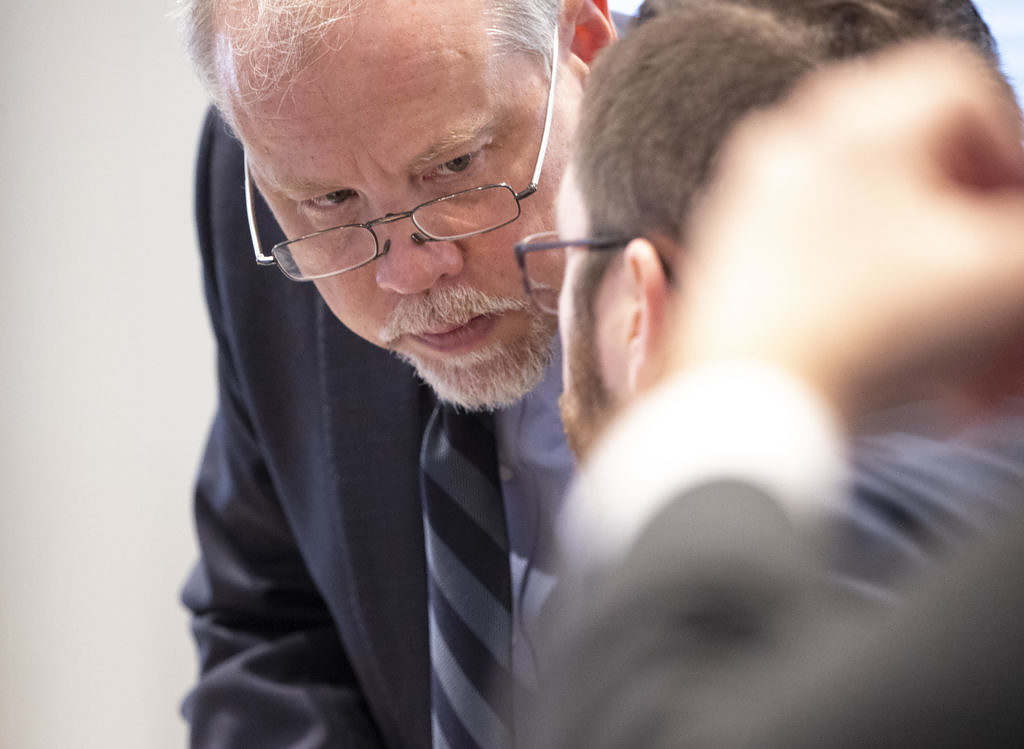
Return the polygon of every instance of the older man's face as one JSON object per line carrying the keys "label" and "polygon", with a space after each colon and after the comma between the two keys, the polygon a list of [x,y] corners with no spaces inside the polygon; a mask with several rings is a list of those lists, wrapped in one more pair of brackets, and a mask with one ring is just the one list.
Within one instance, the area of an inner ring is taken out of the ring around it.
{"label": "older man's face", "polygon": [[[423,3],[381,0],[330,32],[326,53],[296,80],[258,102],[239,89],[231,110],[247,152],[253,177],[289,238],[336,225],[365,222],[392,212],[406,211],[427,200],[486,183],[507,182],[517,191],[528,185],[541,140],[547,92],[546,73],[540,61],[525,55],[493,56],[482,18],[483,0],[433,0]],[[562,65],[550,145],[538,193],[523,201],[521,219],[495,231],[458,241],[417,244],[410,238],[416,228],[407,220],[377,227],[380,244],[390,239],[390,251],[376,261],[352,272],[316,281],[318,289],[336,316],[355,333],[408,359],[441,396],[474,408],[515,401],[540,380],[555,324],[534,310],[524,296],[510,248],[520,236],[553,226],[552,205],[581,88],[579,68]]]}

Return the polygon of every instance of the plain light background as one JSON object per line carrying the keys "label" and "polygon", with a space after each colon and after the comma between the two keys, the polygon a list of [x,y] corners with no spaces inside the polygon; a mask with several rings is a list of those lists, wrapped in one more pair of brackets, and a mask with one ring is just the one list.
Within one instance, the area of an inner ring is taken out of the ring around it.
{"label": "plain light background", "polygon": [[[182,53],[166,1],[108,0],[57,4],[6,0],[0,35],[0,213],[5,259],[0,284],[0,747],[11,749],[181,747],[187,741],[177,705],[195,676],[194,653],[177,593],[194,557],[190,500],[192,481],[214,404],[213,351],[203,306],[191,214],[193,157],[205,100]],[[1008,71],[1024,81],[1024,13],[1019,0],[983,0],[980,4],[1002,40]],[[612,3],[628,12],[637,3]]]}
{"label": "plain light background", "polygon": [[0,685],[0,746],[12,749],[183,747],[187,736],[176,706],[196,673],[186,617],[177,601],[178,590],[194,557],[190,500],[193,477],[214,403],[213,349],[203,306],[191,213],[192,165],[205,99],[182,52],[166,0],[99,0],[59,3],[5,0],[0,28],[0,213],[4,261],[0,279]]}

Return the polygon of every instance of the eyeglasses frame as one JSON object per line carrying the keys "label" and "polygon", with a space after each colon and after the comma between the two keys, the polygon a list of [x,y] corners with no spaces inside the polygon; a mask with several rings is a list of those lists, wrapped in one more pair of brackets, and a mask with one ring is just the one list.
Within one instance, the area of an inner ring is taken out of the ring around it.
{"label": "eyeglasses frame", "polygon": [[[344,224],[320,230],[275,244],[271,249],[271,254],[264,253],[257,226],[254,207],[254,185],[249,167],[247,154],[243,151],[243,186],[248,224],[255,258],[258,265],[277,265],[287,277],[301,281],[309,281],[313,278],[296,279],[284,271],[273,255],[274,251],[287,245],[321,235],[342,228],[362,228],[368,230],[374,238],[375,251],[372,257],[356,266],[314,277],[323,278],[355,270],[377,259],[390,250],[390,240],[385,241],[384,250],[372,227],[410,218],[418,230],[411,237],[418,245],[431,241],[453,241],[493,231],[517,220],[522,213],[520,201],[532,195],[537,191],[547,149],[553,116],[559,53],[557,24],[553,31],[553,48],[544,126],[540,145],[531,180],[527,187],[518,192],[505,182],[488,184],[460,191],[429,200],[408,211],[393,213],[359,224]],[[498,187],[510,190],[517,201],[517,213],[515,217],[495,226],[451,237],[437,237],[422,229],[413,216],[414,212],[425,206],[452,199],[464,194]]]}
{"label": "eyeglasses frame", "polygon": [[557,232],[549,231],[528,236],[513,246],[515,257],[520,271],[524,289],[527,295],[538,308],[545,309],[536,301],[535,292],[536,288],[530,280],[526,265],[526,256],[531,253],[566,249],[570,247],[578,247],[591,251],[615,251],[624,249],[633,238],[621,237],[595,237],[569,240],[557,239],[537,241],[534,237],[547,236],[556,236]]}

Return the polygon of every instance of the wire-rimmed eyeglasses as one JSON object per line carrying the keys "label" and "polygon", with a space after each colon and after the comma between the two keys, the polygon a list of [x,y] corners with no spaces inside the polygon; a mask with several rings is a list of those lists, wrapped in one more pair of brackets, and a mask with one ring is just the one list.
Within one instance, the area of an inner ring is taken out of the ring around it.
{"label": "wire-rimmed eyeglasses", "polygon": [[[598,251],[611,251],[624,249],[631,238],[588,238],[565,240],[560,238],[557,232],[549,231],[535,234],[526,237],[514,246],[515,257],[520,270],[525,291],[535,305],[545,313],[558,314],[558,301],[564,276],[564,262],[546,263],[543,259],[556,252],[563,253],[567,248],[577,247],[582,249]],[[557,269],[555,278],[551,279],[552,267]]]}
{"label": "wire-rimmed eyeglasses", "polygon": [[553,34],[553,46],[548,94],[541,142],[530,183],[519,192],[504,182],[483,185],[429,200],[408,211],[391,213],[364,223],[335,226],[274,244],[269,255],[263,252],[254,214],[254,189],[247,158],[245,156],[243,185],[248,221],[256,262],[261,265],[277,265],[287,277],[297,281],[309,281],[352,271],[374,261],[388,252],[391,245],[390,238],[381,243],[374,228],[409,218],[416,227],[410,238],[418,244],[437,241],[455,241],[496,230],[517,220],[522,213],[520,202],[537,191],[548,142],[554,108],[558,59],[558,36],[556,27]]}

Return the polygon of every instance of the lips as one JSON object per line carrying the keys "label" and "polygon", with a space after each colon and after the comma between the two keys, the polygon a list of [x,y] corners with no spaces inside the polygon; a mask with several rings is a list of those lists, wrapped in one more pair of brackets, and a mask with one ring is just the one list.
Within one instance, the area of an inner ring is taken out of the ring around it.
{"label": "lips", "polygon": [[445,324],[430,332],[424,332],[411,336],[412,339],[438,352],[453,353],[460,353],[474,348],[486,339],[496,323],[497,317],[490,315],[478,315],[465,323],[453,325]]}
{"label": "lips", "polygon": [[475,317],[465,323],[443,324],[438,325],[434,329],[422,331],[420,335],[433,336],[442,336],[464,327],[477,317]]}

